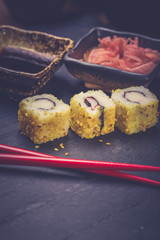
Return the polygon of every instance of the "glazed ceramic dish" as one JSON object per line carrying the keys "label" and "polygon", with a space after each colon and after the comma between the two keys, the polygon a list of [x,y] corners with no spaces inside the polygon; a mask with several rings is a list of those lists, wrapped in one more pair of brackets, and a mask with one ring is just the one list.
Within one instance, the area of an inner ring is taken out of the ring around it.
{"label": "glazed ceramic dish", "polygon": [[73,41],[68,38],[63,38],[40,32],[32,31],[28,31],[10,26],[1,26],[0,29],[0,91],[14,97],[23,96],[27,96],[36,94],[38,90],[42,88],[46,83],[52,79],[53,75],[57,69],[61,66],[63,57],[73,46]]}
{"label": "glazed ceramic dish", "polygon": [[150,84],[158,73],[160,69],[160,63],[158,63],[154,69],[148,74],[141,74],[129,72],[110,67],[94,64],[88,63],[83,60],[86,53],[87,52],[94,48],[98,46],[98,38],[103,38],[107,36],[113,37],[115,35],[119,37],[129,38],[129,37],[133,38],[138,37],[141,46],[145,48],[149,48],[160,51],[160,40],[137,34],[125,32],[121,32],[110,29],[97,27],[92,29],[89,33],[82,37],[75,46],[70,52],[66,54],[65,59],[64,57],[65,64],[69,72],[77,78],[83,80],[86,87],[97,89],[101,89],[105,91],[110,92],[118,88],[124,88],[132,86],[137,86],[142,85],[146,87]]}

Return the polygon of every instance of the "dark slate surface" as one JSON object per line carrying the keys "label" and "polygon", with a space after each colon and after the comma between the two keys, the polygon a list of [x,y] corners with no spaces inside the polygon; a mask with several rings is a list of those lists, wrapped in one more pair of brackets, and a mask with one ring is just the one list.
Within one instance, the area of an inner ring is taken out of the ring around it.
{"label": "dark slate surface", "polygon": [[[54,240],[118,240],[146,240],[159,239],[160,235],[160,189],[152,186],[106,177],[99,176],[78,171],[70,170],[34,167],[6,166],[0,166],[0,240],[9,240],[13,239],[18,240]],[[20,133],[18,129],[18,121],[17,117],[18,103],[8,100],[0,95],[0,143],[6,144],[64,157],[65,152],[68,152],[70,157],[118,162],[122,162],[153,165],[160,166],[160,123],[145,132],[130,136],[120,133],[116,128],[115,132],[102,137],[89,140],[81,139],[70,131],[68,137],[43,144],[37,150],[31,141]],[[85,34],[93,27],[103,25],[90,16],[77,16],[70,19],[48,25],[38,26],[33,26],[32,29],[47,32],[58,36],[69,37],[76,41]],[[41,91],[53,94],[67,103],[73,95],[85,89],[82,82],[69,74],[64,65],[56,72],[53,80]],[[154,179],[160,180],[159,173],[147,173],[145,172],[138,175]],[[158,80],[155,79],[154,83],[149,88],[160,97],[160,92],[158,86]],[[58,147],[62,141],[65,147],[58,152],[54,152],[54,147]],[[110,142],[111,146],[106,146],[105,142]],[[98,139],[104,139],[103,143],[99,142]]]}

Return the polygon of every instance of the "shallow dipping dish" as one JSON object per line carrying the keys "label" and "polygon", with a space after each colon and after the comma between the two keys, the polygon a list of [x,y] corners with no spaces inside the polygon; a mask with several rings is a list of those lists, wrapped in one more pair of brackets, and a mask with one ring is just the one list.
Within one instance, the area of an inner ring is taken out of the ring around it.
{"label": "shallow dipping dish", "polygon": [[[68,52],[73,46],[73,42],[71,39],[54,36],[50,34],[34,31],[28,31],[10,26],[0,26],[0,53],[2,54],[3,50],[9,49],[10,55],[11,56],[13,52],[18,50],[18,55],[16,57],[20,64],[23,57],[22,55],[27,53],[27,58],[31,61],[34,63],[33,56],[36,55],[36,61],[39,62],[43,62],[43,63],[39,71],[35,72],[11,69],[0,65],[0,90],[4,93],[14,97],[23,96],[31,96],[37,93],[37,91],[43,87],[48,81],[52,79],[53,75],[57,69],[61,66],[62,60],[66,52]],[[14,53],[14,58],[15,56],[17,53]],[[30,65],[32,62],[28,62]],[[39,63],[36,63],[38,67]],[[28,67],[29,71],[31,69]],[[2,59],[2,63],[4,62]],[[12,58],[13,61],[13,55]]]}
{"label": "shallow dipping dish", "polygon": [[89,33],[82,37],[75,46],[70,52],[66,54],[65,59],[64,57],[65,64],[69,72],[77,78],[83,80],[86,87],[96,89],[102,89],[103,91],[110,92],[118,88],[124,88],[132,86],[140,86],[142,85],[146,87],[149,85],[156,76],[160,70],[160,63],[158,63],[154,69],[148,74],[141,74],[129,72],[110,67],[94,64],[89,63],[82,61],[86,53],[95,47],[99,45],[98,38],[103,38],[107,36],[113,37],[115,35],[118,37],[130,38],[129,37],[133,38],[138,37],[140,45],[145,48],[149,48],[154,49],[160,51],[160,40],[151,38],[143,35],[126,32],[117,31],[110,29],[97,27],[92,29]]}

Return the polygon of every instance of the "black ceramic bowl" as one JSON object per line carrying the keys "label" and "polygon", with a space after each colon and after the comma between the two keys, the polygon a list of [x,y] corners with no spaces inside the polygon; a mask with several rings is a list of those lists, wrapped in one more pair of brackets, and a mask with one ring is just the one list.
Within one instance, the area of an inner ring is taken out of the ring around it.
{"label": "black ceramic bowl", "polygon": [[[14,26],[7,26],[3,25],[5,26],[0,26],[0,92],[13,97],[24,96],[31,96],[37,93],[47,82],[51,80],[56,70],[61,66],[63,57],[73,46],[73,42],[71,39],[54,36],[49,34],[35,31],[29,31],[13,27]],[[33,67],[34,72],[30,71]]]}
{"label": "black ceramic bowl", "polygon": [[85,86],[90,88],[97,89],[101,89],[107,92],[110,92],[118,88],[124,88],[132,86],[138,86],[142,85],[146,87],[149,85],[156,76],[160,70],[160,63],[158,63],[154,69],[148,74],[141,74],[129,72],[110,67],[95,64],[91,64],[84,61],[82,61],[85,53],[98,45],[98,38],[102,38],[108,36],[112,37],[115,35],[119,37],[123,37],[127,38],[129,37],[133,38],[137,36],[141,47],[154,49],[160,51],[160,40],[151,38],[143,35],[126,32],[117,31],[110,29],[97,27],[92,29],[89,33],[82,37],[70,52],[65,55],[64,61],[67,68],[70,73],[77,78],[83,80],[85,84]]}

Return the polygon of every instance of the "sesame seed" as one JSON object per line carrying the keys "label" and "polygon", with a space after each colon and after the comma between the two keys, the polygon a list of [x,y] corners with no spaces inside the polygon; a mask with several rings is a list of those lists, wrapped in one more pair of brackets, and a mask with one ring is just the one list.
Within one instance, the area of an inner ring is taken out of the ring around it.
{"label": "sesame seed", "polygon": [[106,145],[111,145],[111,143],[107,142]]}
{"label": "sesame seed", "polygon": [[60,143],[60,146],[63,150],[64,146],[63,143]]}
{"label": "sesame seed", "polygon": [[55,151],[59,151],[59,149],[58,148],[54,148]]}

